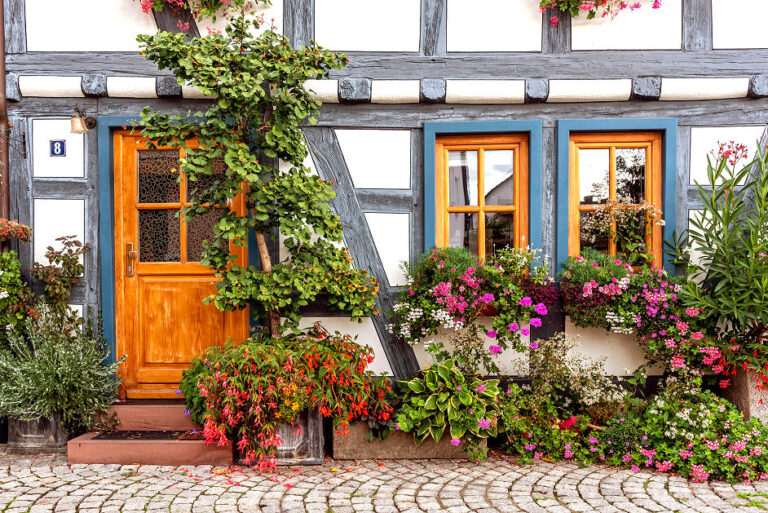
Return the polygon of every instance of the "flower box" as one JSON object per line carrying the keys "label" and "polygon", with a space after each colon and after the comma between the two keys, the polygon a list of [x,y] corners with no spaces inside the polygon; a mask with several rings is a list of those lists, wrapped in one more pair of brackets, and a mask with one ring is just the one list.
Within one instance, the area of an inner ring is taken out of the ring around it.
{"label": "flower box", "polygon": [[[398,431],[392,431],[384,441],[374,437],[370,443],[366,439],[369,429],[367,423],[356,423],[349,426],[349,431],[348,435],[333,433],[333,457],[340,460],[385,459],[466,459],[468,455],[464,454],[465,441],[458,446],[451,445],[449,437],[445,436],[437,443],[430,438],[417,447],[414,442],[412,433],[405,433]],[[484,446],[488,443],[484,440],[480,445]]]}

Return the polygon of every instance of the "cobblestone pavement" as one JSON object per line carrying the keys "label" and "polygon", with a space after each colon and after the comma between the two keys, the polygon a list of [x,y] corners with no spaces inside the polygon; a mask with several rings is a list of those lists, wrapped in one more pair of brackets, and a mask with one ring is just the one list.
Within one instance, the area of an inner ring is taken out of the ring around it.
{"label": "cobblestone pavement", "polygon": [[730,485],[722,483],[693,484],[674,476],[601,467],[580,468],[570,464],[544,462],[525,467],[498,460],[478,464],[462,461],[392,461],[328,462],[318,467],[282,468],[278,474],[260,475],[248,469],[237,468],[94,465],[69,465],[60,457],[25,457],[6,455],[0,449],[0,512],[69,512],[168,511],[181,513],[214,512],[300,512],[341,513],[363,511],[383,513],[435,511],[462,512],[588,512],[758,512],[768,510],[768,483]]}

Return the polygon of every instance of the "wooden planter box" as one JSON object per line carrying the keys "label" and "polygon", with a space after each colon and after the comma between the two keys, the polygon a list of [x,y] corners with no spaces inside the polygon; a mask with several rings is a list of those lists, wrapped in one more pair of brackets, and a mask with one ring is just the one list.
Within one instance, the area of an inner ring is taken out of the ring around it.
{"label": "wooden planter box", "polygon": [[333,434],[333,457],[340,460],[361,459],[466,459],[468,455],[464,453],[465,443],[455,446],[451,445],[449,437],[445,436],[437,443],[430,438],[417,447],[414,442],[412,433],[405,433],[393,430],[384,441],[374,438],[371,442],[367,442],[368,427],[366,423],[357,423],[349,426],[349,435]]}
{"label": "wooden planter box", "polygon": [[63,427],[60,414],[56,413],[51,419],[43,418],[36,421],[23,421],[12,418],[8,420],[8,440],[7,447],[10,452],[22,454],[53,453],[65,453],[68,439],[67,433]]}

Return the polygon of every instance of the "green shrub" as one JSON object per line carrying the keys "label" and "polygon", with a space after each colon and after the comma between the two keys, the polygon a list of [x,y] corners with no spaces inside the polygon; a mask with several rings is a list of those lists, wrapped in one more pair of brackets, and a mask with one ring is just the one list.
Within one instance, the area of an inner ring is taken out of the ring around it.
{"label": "green shrub", "polygon": [[101,329],[101,323],[94,327],[91,319],[82,325],[75,324],[62,329],[61,318],[42,302],[36,307],[37,315],[24,321],[25,334],[10,331],[8,348],[0,349],[0,415],[25,420],[35,420],[42,417],[47,418],[60,411],[66,428],[71,431],[90,427],[97,412],[105,411],[116,397],[121,382],[115,376],[120,362],[108,362],[109,354]]}
{"label": "green shrub", "polygon": [[0,347],[6,344],[9,332],[18,332],[32,305],[32,294],[27,285],[21,278],[21,264],[16,253],[12,251],[0,253]]}
{"label": "green shrub", "polygon": [[201,358],[195,358],[191,363],[190,368],[183,372],[179,385],[179,390],[184,396],[188,412],[193,422],[199,425],[204,424],[205,404],[205,398],[201,396],[197,385],[199,377],[207,370],[207,366]]}

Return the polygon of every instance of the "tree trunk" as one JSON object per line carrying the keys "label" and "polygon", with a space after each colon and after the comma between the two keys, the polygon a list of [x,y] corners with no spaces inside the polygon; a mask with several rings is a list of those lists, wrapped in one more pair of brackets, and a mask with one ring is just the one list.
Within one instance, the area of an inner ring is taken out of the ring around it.
{"label": "tree trunk", "polygon": [[[267,274],[271,274],[271,260],[263,232],[256,232],[255,235],[256,239],[262,266],[262,271]],[[271,337],[275,337],[279,336],[279,313],[277,309],[273,309],[268,312],[268,325]]]}

